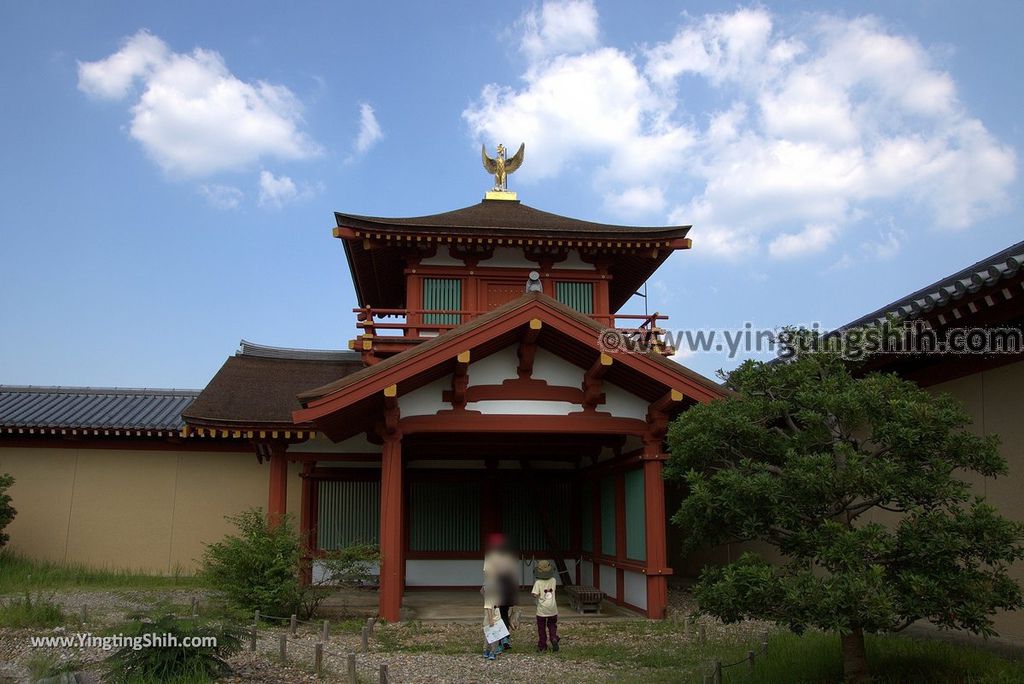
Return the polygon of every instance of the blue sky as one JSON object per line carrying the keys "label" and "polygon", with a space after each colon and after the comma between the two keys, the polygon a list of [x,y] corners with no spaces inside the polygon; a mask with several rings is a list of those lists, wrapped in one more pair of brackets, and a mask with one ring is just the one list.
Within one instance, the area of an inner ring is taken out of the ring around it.
{"label": "blue sky", "polygon": [[[630,225],[692,223],[694,248],[673,256],[650,283],[650,307],[671,315],[670,329],[773,327],[788,323],[841,324],[1020,239],[1021,49],[1024,3],[903,2],[726,4],[692,2],[604,3],[4,3],[0,8],[0,383],[202,387],[242,338],[266,344],[340,349],[354,333],[354,295],[340,243],[330,237],[333,211],[397,216],[439,212],[477,202],[490,183],[478,162],[479,143],[528,144],[525,165],[509,181],[525,203],[551,212]],[[707,375],[738,362],[713,354],[695,354],[682,362]]]}

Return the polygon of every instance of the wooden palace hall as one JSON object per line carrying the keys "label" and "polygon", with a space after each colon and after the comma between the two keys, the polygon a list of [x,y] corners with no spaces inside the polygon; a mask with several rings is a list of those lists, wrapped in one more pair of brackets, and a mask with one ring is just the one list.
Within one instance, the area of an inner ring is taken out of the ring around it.
{"label": "wooden palace hall", "polygon": [[355,337],[341,350],[287,349],[243,342],[201,390],[0,385],[0,472],[12,472],[18,514],[10,529],[12,551],[43,560],[168,574],[198,570],[208,545],[236,532],[230,519],[245,510],[264,508],[271,524],[295,524],[305,544],[305,580],[319,583],[325,576],[324,556],[358,542],[379,545],[378,614],[391,622],[416,614],[416,590],[442,589],[477,606],[485,545],[499,533],[517,550],[522,586],[532,586],[535,562],[550,558],[558,569],[558,580],[653,618],[664,617],[667,605],[669,564],[662,445],[670,421],[688,407],[723,396],[718,384],[672,361],[663,337],[664,316],[623,313],[626,304],[674,251],[689,249],[688,227],[625,227],[569,218],[531,208],[506,189],[506,176],[520,165],[524,148],[507,161],[500,145],[497,159],[482,157],[496,184],[477,205],[414,218],[384,218],[337,213],[334,234],[343,248],[356,292]]}

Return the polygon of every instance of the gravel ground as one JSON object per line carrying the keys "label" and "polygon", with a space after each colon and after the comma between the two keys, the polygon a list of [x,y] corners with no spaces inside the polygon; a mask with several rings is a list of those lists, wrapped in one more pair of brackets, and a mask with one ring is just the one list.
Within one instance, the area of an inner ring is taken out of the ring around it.
{"label": "gravel ground", "polygon": [[[573,643],[613,643],[640,652],[644,647],[648,622],[639,619],[635,622],[568,621],[559,626],[563,639],[563,655],[536,654],[533,643],[535,636],[529,627],[515,635],[516,649],[489,663],[480,656],[482,646],[477,625],[433,623],[376,626],[368,653],[361,652],[361,635],[353,630],[332,634],[324,649],[325,681],[346,681],[347,653],[355,652],[360,681],[377,682],[380,665],[386,663],[392,683],[441,683],[502,681],[510,683],[548,681],[560,684],[611,682],[633,665],[624,662],[621,666],[570,657]],[[197,590],[139,590],[131,591],[64,591],[51,595],[74,620],[66,627],[49,630],[0,629],[0,682],[27,681],[26,662],[31,653],[29,636],[41,634],[72,634],[82,631],[96,631],[116,624],[132,613],[162,603],[188,606],[194,597],[207,602],[210,597]],[[318,681],[313,672],[314,646],[320,633],[315,625],[303,626],[296,637],[288,639],[288,663],[281,663],[278,657],[280,635],[288,633],[285,627],[261,628],[256,653],[249,652],[249,637],[243,639],[244,650],[229,659],[234,671],[224,682],[285,682]],[[699,621],[710,640],[718,635],[758,642],[768,625],[754,622],[726,627],[705,617]],[[677,626],[679,640],[697,639],[697,620],[690,622],[691,630],[687,634],[683,627],[693,609],[692,600],[683,592],[671,591],[669,620]],[[69,649],[59,657],[76,659],[98,681],[100,662],[108,653],[98,649]],[[77,623],[83,605],[87,606],[89,622],[83,627]]]}

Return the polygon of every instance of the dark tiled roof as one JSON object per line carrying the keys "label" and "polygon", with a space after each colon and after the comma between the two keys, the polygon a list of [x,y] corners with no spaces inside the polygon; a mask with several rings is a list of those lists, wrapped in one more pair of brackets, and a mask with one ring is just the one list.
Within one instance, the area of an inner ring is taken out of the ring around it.
{"label": "dark tiled roof", "polygon": [[292,410],[301,408],[296,396],[299,392],[335,381],[362,368],[361,356],[357,353],[348,351],[305,350],[263,346],[241,341],[239,352],[228,359],[195,400],[182,414],[187,423],[197,425],[238,427],[245,426],[292,426]]}
{"label": "dark tiled roof", "polygon": [[200,393],[196,390],[21,386],[0,385],[0,426],[10,428],[117,429],[175,431],[185,426],[180,414]]}
{"label": "dark tiled roof", "polygon": [[1014,277],[1024,262],[1024,240],[975,263],[960,271],[944,278],[841,327],[840,330],[859,327],[881,321],[891,315],[903,319],[912,319],[931,311],[997,285],[1000,281]]}
{"label": "dark tiled roof", "polygon": [[527,232],[541,232],[546,237],[572,236],[582,238],[659,239],[684,238],[691,226],[634,227],[599,223],[571,218],[539,210],[516,201],[500,200],[484,200],[477,204],[447,212],[419,217],[389,218],[336,213],[337,225],[343,227],[381,229],[415,229],[433,233],[507,236]]}

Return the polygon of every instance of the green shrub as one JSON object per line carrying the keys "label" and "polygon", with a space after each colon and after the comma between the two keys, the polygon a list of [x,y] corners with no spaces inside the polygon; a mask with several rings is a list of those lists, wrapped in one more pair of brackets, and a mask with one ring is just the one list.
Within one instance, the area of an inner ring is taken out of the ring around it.
{"label": "green shrub", "polygon": [[[209,682],[228,674],[231,669],[225,658],[240,649],[241,630],[233,625],[217,621],[208,621],[201,618],[178,617],[171,613],[161,613],[154,619],[135,619],[121,626],[117,632],[128,639],[124,646],[109,656],[105,662],[110,680],[114,682],[137,684],[152,682]],[[215,639],[215,645],[197,645],[195,639]]]}
{"label": "green shrub", "polygon": [[29,682],[37,682],[41,680],[48,679],[75,672],[82,667],[81,663],[73,657],[69,659],[52,651],[44,651],[36,650],[29,655],[25,662],[29,675]]}
{"label": "green shrub", "polygon": [[300,582],[300,566],[302,558],[302,544],[287,515],[278,525],[269,525],[261,509],[252,509],[235,516],[227,516],[227,520],[237,528],[237,534],[228,535],[221,541],[208,545],[203,558],[204,573],[213,589],[221,591],[232,604],[246,610],[259,610],[264,614],[282,616],[294,614],[308,615],[312,609],[303,610],[304,589]]}
{"label": "green shrub", "polygon": [[16,598],[0,603],[0,626],[16,628],[39,627],[55,627],[63,624],[65,619],[61,607],[49,597],[44,597],[37,594],[34,599],[27,591],[23,597]]}
{"label": "green shrub", "polygon": [[11,497],[6,492],[14,483],[14,478],[8,474],[4,474],[0,476],[0,548],[4,547],[9,539],[9,535],[3,532],[4,528],[14,519],[17,511],[11,504]]}

